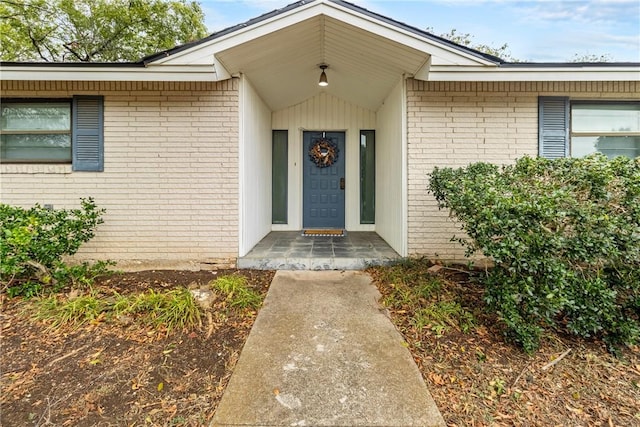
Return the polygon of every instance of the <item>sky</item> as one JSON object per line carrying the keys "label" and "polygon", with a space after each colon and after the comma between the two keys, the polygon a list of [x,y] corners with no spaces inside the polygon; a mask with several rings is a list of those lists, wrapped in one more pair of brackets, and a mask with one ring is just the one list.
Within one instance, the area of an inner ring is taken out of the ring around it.
{"label": "sky", "polygon": [[[569,62],[577,56],[606,55],[609,61],[624,62],[640,62],[640,0],[406,0],[352,0],[351,3],[423,30],[429,29],[438,36],[455,28],[458,33],[471,34],[473,43],[499,47],[507,42],[510,55],[520,61],[535,62]],[[205,22],[211,33],[246,21],[262,14],[295,2],[295,0],[199,0],[206,15]]]}

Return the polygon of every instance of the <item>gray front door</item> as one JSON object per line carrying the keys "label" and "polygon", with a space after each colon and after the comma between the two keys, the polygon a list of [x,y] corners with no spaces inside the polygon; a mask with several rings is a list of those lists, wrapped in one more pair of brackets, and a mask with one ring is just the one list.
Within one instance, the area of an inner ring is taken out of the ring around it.
{"label": "gray front door", "polygon": [[303,228],[344,228],[345,220],[345,192],[344,188],[345,166],[345,132],[303,132]]}

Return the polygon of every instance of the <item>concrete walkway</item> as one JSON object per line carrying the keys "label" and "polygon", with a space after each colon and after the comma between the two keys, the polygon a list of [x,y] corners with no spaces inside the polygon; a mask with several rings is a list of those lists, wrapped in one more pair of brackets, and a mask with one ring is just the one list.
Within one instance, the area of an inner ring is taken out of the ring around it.
{"label": "concrete walkway", "polygon": [[403,340],[378,303],[380,295],[368,276],[362,272],[319,271],[278,271],[275,277],[212,422],[214,426],[446,426],[433,401],[409,352],[403,344]]}

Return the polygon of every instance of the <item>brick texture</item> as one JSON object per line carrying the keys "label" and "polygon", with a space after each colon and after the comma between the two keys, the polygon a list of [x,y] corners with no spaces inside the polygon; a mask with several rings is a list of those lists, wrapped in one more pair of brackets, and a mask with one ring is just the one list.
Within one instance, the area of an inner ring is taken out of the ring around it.
{"label": "brick texture", "polygon": [[439,211],[434,198],[427,193],[429,174],[435,166],[459,167],[478,161],[508,164],[525,155],[536,156],[538,152],[538,96],[568,96],[573,99],[600,100],[638,99],[640,91],[640,82],[428,82],[409,80],[407,87],[408,139],[408,246],[410,254],[417,254],[449,260],[460,260],[464,258],[462,246],[449,240],[454,234],[463,235],[458,227],[449,217],[447,211]]}
{"label": "brick texture", "polygon": [[0,196],[2,203],[30,206],[35,203],[53,204],[55,208],[79,207],[79,197],[93,197],[99,206],[106,209],[105,223],[100,225],[96,237],[81,249],[77,259],[103,259],[153,262],[172,264],[188,261],[205,262],[234,262],[238,252],[238,83],[235,79],[219,82],[98,82],[2,81],[2,97],[35,97],[52,98],[86,94],[104,95],[104,115],[105,159],[104,172],[71,172],[71,165],[1,165]]}
{"label": "brick texture", "polygon": [[[1,97],[33,97],[52,98],[86,94],[99,94],[105,97],[105,172],[71,172],[71,165],[0,165],[0,200],[4,203],[27,206],[37,203],[69,208],[79,206],[79,197],[93,197],[107,212],[95,238],[81,249],[78,259],[136,260],[175,264],[182,262],[228,262],[238,255],[238,81],[228,80],[221,82],[112,82],[2,81]],[[463,258],[463,250],[449,239],[460,230],[445,211],[439,211],[433,198],[427,193],[428,175],[435,166],[462,166],[479,160],[505,164],[525,155],[536,156],[538,148],[537,96],[562,95],[577,99],[638,99],[640,82],[426,82],[409,80],[407,85],[408,143],[408,237],[409,253],[454,260]]]}

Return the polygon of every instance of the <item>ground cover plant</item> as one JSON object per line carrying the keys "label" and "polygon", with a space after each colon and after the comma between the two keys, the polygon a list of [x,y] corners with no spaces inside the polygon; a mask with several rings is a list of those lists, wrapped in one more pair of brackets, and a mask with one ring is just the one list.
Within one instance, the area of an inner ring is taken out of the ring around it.
{"label": "ground cover plant", "polygon": [[585,339],[548,330],[543,333],[544,338],[536,352],[530,355],[503,339],[504,325],[487,308],[484,301],[485,288],[479,281],[485,273],[458,266],[450,267],[436,264],[424,259],[411,259],[396,265],[368,269],[382,295],[381,301],[406,342],[448,427],[485,426],[640,426],[640,349],[637,345],[622,348],[616,358],[602,341]]}
{"label": "ground cover plant", "polygon": [[485,163],[477,163],[464,168],[436,168],[431,176],[429,188],[442,208],[447,208],[459,223],[464,234],[454,239],[466,246],[468,255],[481,254],[490,258],[496,265],[481,279],[487,291],[484,296],[489,307],[497,313],[508,336],[530,353],[536,349],[545,330],[563,331],[582,337],[603,338],[613,352],[622,345],[636,343],[640,337],[640,157],[633,160],[621,157],[610,160],[600,154],[581,158],[550,160],[539,158],[522,158],[514,165],[502,167]]}

